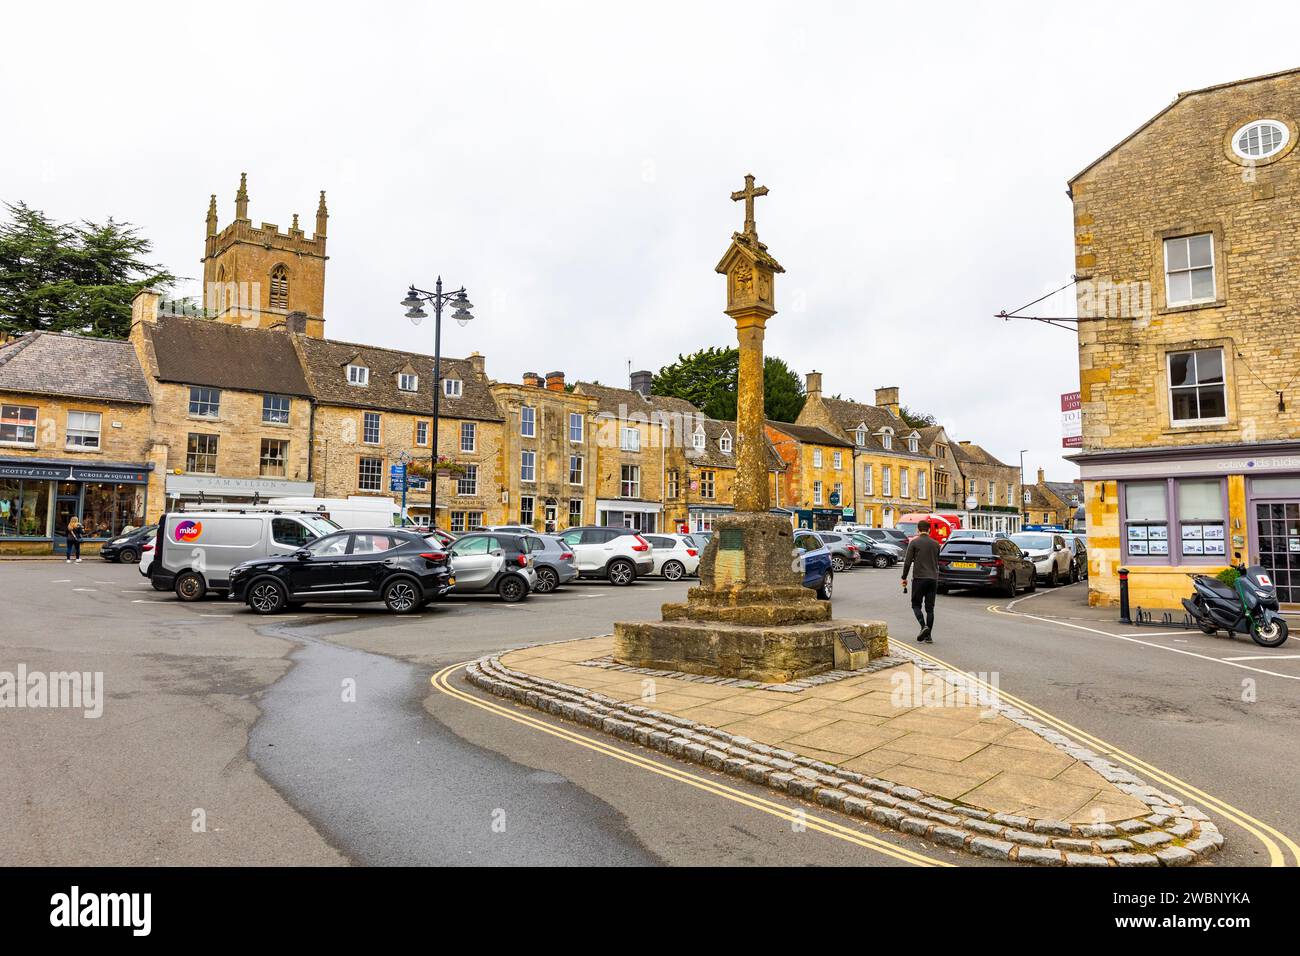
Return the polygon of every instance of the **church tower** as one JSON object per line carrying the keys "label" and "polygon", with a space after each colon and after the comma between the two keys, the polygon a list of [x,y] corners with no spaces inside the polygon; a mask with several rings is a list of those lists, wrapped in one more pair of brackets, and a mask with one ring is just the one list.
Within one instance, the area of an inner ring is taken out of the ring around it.
{"label": "church tower", "polygon": [[324,190],[320,194],[314,234],[309,238],[299,226],[299,215],[294,213],[289,231],[282,233],[277,225],[264,222],[255,227],[248,216],[247,174],[242,172],[235,200],[235,219],[223,229],[218,229],[217,199],[212,194],[207,213],[203,274],[205,307],[218,321],[261,328],[285,327],[319,338],[324,338],[324,284],[326,260],[326,225],[328,217]]}

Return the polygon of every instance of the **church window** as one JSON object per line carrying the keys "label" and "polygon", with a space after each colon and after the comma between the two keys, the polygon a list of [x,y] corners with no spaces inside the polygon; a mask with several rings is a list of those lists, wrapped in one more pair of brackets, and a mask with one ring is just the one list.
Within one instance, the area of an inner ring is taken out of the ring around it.
{"label": "church window", "polygon": [[270,309],[288,309],[288,284],[289,280],[287,268],[283,265],[277,265],[271,270],[270,279]]}

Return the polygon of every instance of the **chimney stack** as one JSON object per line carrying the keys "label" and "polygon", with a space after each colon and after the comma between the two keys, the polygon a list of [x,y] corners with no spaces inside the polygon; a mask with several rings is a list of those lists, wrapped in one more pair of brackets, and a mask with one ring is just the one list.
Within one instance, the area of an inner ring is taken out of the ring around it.
{"label": "chimney stack", "polygon": [[535,372],[525,372],[522,377],[524,386],[533,387],[540,387],[542,384],[542,378]]}
{"label": "chimney stack", "polygon": [[820,372],[811,371],[806,374],[806,396],[811,399],[814,395],[820,396],[822,389],[822,376]]}
{"label": "chimney stack", "polygon": [[158,293],[150,289],[145,289],[137,293],[132,302],[132,324],[143,322],[157,322],[161,297]]}
{"label": "chimney stack", "polygon": [[631,372],[630,377],[630,385],[631,389],[639,393],[645,398],[649,398],[652,386],[653,373],[647,370]]}
{"label": "chimney stack", "polygon": [[288,332],[301,334],[305,334],[307,329],[307,314],[302,311],[293,311],[286,316],[285,327]]}
{"label": "chimney stack", "polygon": [[545,374],[545,386],[547,390],[556,391],[565,391],[565,374],[561,371],[552,371]]}
{"label": "chimney stack", "polygon": [[478,375],[485,376],[485,358],[480,352],[474,351],[468,357],[468,362]]}
{"label": "chimney stack", "polygon": [[895,416],[899,416],[900,409],[899,398],[899,389],[896,387],[883,387],[875,389],[875,405],[885,409]]}
{"label": "chimney stack", "polygon": [[1044,469],[1040,467],[1037,471],[1037,481],[1040,485],[1045,483],[1045,474]]}

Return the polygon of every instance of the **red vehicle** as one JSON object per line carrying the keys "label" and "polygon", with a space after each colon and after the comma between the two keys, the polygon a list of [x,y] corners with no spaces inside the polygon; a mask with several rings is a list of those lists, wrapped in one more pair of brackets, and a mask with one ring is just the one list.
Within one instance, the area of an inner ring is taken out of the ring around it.
{"label": "red vehicle", "polygon": [[895,526],[910,537],[916,535],[918,523],[922,520],[926,520],[930,523],[929,536],[942,545],[952,534],[961,528],[961,520],[958,514],[918,513],[908,513],[903,515]]}

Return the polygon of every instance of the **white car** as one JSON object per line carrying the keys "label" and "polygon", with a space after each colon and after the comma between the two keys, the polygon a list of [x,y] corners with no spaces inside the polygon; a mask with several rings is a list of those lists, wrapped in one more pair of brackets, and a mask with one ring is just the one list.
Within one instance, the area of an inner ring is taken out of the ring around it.
{"label": "white car", "polygon": [[691,536],[686,534],[654,535],[648,534],[644,536],[653,548],[652,554],[654,563],[652,574],[661,575],[668,580],[675,581],[687,576],[697,576],[703,547],[697,544]]}
{"label": "white car", "polygon": [[580,578],[605,578],[612,584],[619,586],[631,585],[639,575],[649,575],[654,569],[653,546],[634,528],[586,526],[567,530],[559,536],[573,552],[577,560]]}
{"label": "white car", "polygon": [[1020,548],[1034,565],[1036,570],[1036,577],[1052,587],[1072,581],[1073,551],[1066,543],[1061,534],[1048,532],[1021,532],[1010,536],[1010,540]]}

